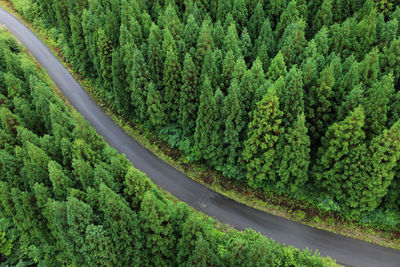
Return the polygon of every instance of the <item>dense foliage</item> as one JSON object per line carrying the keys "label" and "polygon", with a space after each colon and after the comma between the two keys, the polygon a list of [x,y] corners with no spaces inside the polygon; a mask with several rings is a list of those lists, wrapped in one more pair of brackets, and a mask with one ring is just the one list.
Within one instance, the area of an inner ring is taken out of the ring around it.
{"label": "dense foliage", "polygon": [[[296,263],[302,266],[321,266],[328,261],[306,251],[301,252],[293,248],[284,247],[250,230],[243,232],[234,231],[222,232],[216,229],[212,220],[199,217],[183,203],[175,204],[161,193],[144,174],[132,167],[127,159],[110,147],[80,115],[65,106],[45,81],[43,74],[9,34],[0,30],[0,163],[0,266],[11,266],[111,266],[233,266],[244,262],[251,266],[291,266]],[[156,91],[153,83],[148,89]]]}
{"label": "dense foliage", "polygon": [[[112,104],[117,111],[155,131],[185,152],[190,160],[204,161],[230,178],[240,180],[253,187],[309,201],[328,210],[332,206],[339,207],[342,214],[387,227],[396,227],[400,221],[400,147],[398,130],[400,90],[400,9],[394,1],[362,0],[347,1],[263,0],[186,1],[163,0],[156,1],[102,0],[12,0],[16,7],[28,20],[59,33],[64,53],[77,70],[96,81],[100,94]],[[31,3],[22,8],[22,1]]]}

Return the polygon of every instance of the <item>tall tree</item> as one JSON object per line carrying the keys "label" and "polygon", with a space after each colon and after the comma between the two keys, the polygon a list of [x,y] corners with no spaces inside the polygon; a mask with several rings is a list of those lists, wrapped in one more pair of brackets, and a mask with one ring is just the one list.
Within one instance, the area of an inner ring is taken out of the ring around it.
{"label": "tall tree", "polygon": [[132,68],[132,73],[133,79],[131,83],[131,97],[132,103],[134,110],[134,115],[138,118],[143,121],[147,118],[147,106],[146,108],[147,93],[146,88],[149,81],[149,76],[146,64],[142,54],[140,50],[136,49],[134,53],[133,63]]}
{"label": "tall tree", "polygon": [[185,136],[192,136],[194,132],[196,125],[196,116],[199,104],[199,79],[197,70],[190,54],[186,54],[184,64],[182,75],[182,80],[183,84],[181,89],[179,103],[179,124],[182,129]]}
{"label": "tall tree", "polygon": [[164,62],[161,56],[162,54],[162,45],[161,43],[162,35],[161,31],[157,25],[153,23],[150,28],[150,32],[147,43],[148,47],[147,50],[148,68],[151,79],[155,86],[155,90],[161,90],[162,85],[163,69]]}
{"label": "tall tree", "polygon": [[196,122],[196,126],[194,135],[196,151],[197,149],[199,156],[207,160],[211,160],[215,158],[217,153],[217,148],[218,144],[213,136],[217,127],[218,114],[217,112],[218,108],[216,105],[213,92],[209,78],[206,75],[201,91],[199,108],[198,115]]}
{"label": "tall tree", "polygon": [[279,109],[279,99],[274,88],[270,88],[267,93],[260,102],[257,103],[257,108],[254,110],[252,120],[249,125],[248,129],[248,138],[244,144],[244,150],[242,155],[243,159],[246,164],[248,182],[250,186],[257,188],[264,188],[269,181],[274,181],[276,178],[273,163],[276,156],[275,146],[282,131],[281,122],[282,113]]}
{"label": "tall tree", "polygon": [[176,122],[178,118],[179,106],[179,98],[181,83],[181,66],[178,58],[177,51],[170,47],[167,53],[164,65],[164,72],[163,81],[164,89],[165,109],[168,116],[170,122]]}

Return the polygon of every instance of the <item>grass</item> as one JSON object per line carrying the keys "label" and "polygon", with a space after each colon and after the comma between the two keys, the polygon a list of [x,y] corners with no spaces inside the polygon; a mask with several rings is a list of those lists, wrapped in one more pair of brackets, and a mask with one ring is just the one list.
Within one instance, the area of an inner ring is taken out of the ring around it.
{"label": "grass", "polygon": [[[74,70],[64,57],[61,52],[55,41],[48,38],[44,32],[36,28],[19,15],[11,5],[3,0],[0,0],[0,5],[24,22],[51,50],[81,85],[95,100],[108,116],[110,116],[124,131],[135,139],[143,146],[152,152],[158,157],[197,182],[215,191],[236,201],[268,213],[317,228],[328,231],[384,246],[400,250],[400,235],[398,232],[377,230],[370,227],[359,227],[356,222],[347,220],[338,214],[326,213],[317,209],[309,203],[294,200],[281,195],[257,191],[248,187],[246,184],[237,182],[222,176],[220,173],[201,163],[188,163],[186,157],[176,149],[171,148],[164,142],[159,139],[156,134],[148,131],[139,123],[130,121],[116,113],[105,99],[101,98],[92,82]],[[68,101],[59,90],[51,81],[58,95],[70,106]],[[230,227],[216,221],[217,228],[225,230],[230,229]],[[163,190],[169,198],[175,202],[179,200],[164,190]],[[207,217],[202,213],[197,211],[197,213]]]}

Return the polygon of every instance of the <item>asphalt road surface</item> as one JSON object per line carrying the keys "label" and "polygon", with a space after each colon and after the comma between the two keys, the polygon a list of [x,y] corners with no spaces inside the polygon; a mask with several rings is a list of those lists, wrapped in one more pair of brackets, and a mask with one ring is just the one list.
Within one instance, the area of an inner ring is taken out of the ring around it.
{"label": "asphalt road surface", "polygon": [[303,249],[308,248],[314,251],[318,249],[322,256],[329,256],[336,259],[338,263],[348,266],[376,267],[393,266],[400,266],[400,251],[371,244],[311,227],[262,212],[229,199],[195,182],[166,163],[159,159],[129,136],[110,119],[82,88],[46,46],[21,22],[4,10],[0,8],[0,24],[4,25],[20,40],[47,71],[53,80],[72,104],[91,124],[104,139],[121,153],[124,153],[134,166],[144,172],[157,184],[191,206],[223,222],[231,225],[238,229],[251,228],[281,243]]}

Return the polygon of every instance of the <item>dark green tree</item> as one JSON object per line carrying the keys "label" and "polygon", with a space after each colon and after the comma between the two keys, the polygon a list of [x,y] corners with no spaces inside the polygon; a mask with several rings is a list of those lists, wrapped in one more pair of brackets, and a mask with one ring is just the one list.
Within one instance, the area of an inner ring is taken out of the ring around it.
{"label": "dark green tree", "polygon": [[196,125],[196,116],[199,104],[199,80],[198,73],[191,56],[186,53],[182,75],[182,82],[183,82],[180,94],[179,105],[179,124],[182,129],[185,136],[192,136],[194,132]]}
{"label": "dark green tree", "polygon": [[198,115],[196,122],[196,126],[194,135],[195,145],[197,151],[200,157],[206,160],[211,160],[216,157],[218,142],[216,142],[220,140],[214,140],[213,136],[217,127],[218,115],[218,108],[216,105],[212,88],[211,87],[210,81],[206,75],[202,88],[200,98],[199,108]]}
{"label": "dark green tree", "polygon": [[176,122],[178,118],[179,108],[179,98],[181,86],[181,66],[179,62],[177,53],[171,46],[167,53],[166,59],[164,65],[164,73],[163,78],[164,92],[165,110],[167,115],[170,122]]}

